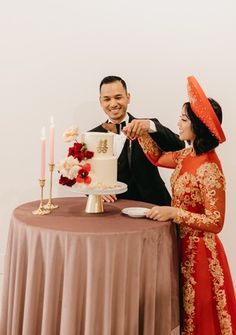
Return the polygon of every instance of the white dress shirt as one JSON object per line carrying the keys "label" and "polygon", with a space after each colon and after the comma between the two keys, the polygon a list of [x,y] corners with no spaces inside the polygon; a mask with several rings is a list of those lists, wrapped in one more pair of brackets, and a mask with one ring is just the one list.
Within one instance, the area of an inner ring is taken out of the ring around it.
{"label": "white dress shirt", "polygon": [[[121,130],[120,134],[114,134],[114,138],[113,149],[114,156],[117,156],[117,158],[119,157],[123,149],[126,139],[127,139],[123,132]],[[155,125],[153,121],[149,120],[150,124],[150,132],[155,132],[156,130],[156,129]],[[127,114],[126,116],[121,122],[125,121],[127,125],[128,122],[129,124],[129,117]],[[112,121],[110,120],[108,121],[112,123]]]}

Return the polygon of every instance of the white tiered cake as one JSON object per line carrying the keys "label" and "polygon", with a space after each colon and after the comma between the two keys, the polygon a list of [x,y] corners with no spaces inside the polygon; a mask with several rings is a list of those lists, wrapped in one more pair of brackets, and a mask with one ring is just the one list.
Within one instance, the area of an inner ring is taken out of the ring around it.
{"label": "white tiered cake", "polygon": [[86,132],[82,134],[82,140],[86,145],[88,150],[94,152],[94,156],[90,161],[93,178],[92,178],[95,183],[101,187],[113,187],[117,182],[117,157],[114,156],[113,151],[113,147],[114,135],[113,133],[93,132]]}
{"label": "white tiered cake", "polygon": [[60,162],[58,169],[60,175],[59,184],[68,186],[71,190],[80,194],[86,194],[88,197],[85,212],[90,213],[100,213],[104,211],[103,206],[102,195],[120,194],[127,191],[127,184],[117,181],[117,158],[114,154],[113,147],[114,133],[90,132],[81,133],[81,141],[79,142],[75,139],[78,135],[78,128],[71,127],[63,133],[64,141],[68,142],[75,141],[73,145],[68,149],[68,153],[66,158]]}

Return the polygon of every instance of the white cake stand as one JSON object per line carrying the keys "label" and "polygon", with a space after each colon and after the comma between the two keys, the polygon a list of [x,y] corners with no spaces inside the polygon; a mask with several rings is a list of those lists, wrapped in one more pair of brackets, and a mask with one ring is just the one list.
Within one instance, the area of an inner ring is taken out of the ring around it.
{"label": "white cake stand", "polygon": [[115,186],[109,188],[109,187],[105,189],[97,188],[92,188],[85,186],[87,185],[82,185],[81,187],[75,186],[70,187],[70,190],[74,192],[79,194],[88,195],[88,197],[85,210],[86,213],[100,213],[104,212],[103,201],[101,196],[104,195],[115,194],[119,194],[123,193],[127,191],[127,184],[121,182],[117,182]]}

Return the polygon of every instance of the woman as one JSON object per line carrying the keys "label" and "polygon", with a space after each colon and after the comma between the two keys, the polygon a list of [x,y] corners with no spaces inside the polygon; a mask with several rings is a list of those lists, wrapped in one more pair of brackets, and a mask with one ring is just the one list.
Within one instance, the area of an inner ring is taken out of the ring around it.
{"label": "woman", "polygon": [[[224,223],[225,209],[225,181],[220,162],[215,150],[219,143],[226,140],[221,126],[222,114],[219,104],[212,99],[207,99],[199,84],[194,77],[188,77],[188,92],[190,101],[184,104],[178,125],[181,140],[187,141],[192,146],[177,152],[162,152],[148,134],[141,135],[138,139],[148,159],[156,166],[166,167],[175,169],[171,177],[172,195],[172,206],[155,206],[145,215],[150,219],[162,221],[171,220],[179,225],[181,252],[181,270],[183,297],[183,318],[182,335],[229,335],[236,334],[236,302],[234,289],[227,261],[223,247],[217,235],[222,229]],[[131,129],[126,130],[126,134],[130,136]]]}

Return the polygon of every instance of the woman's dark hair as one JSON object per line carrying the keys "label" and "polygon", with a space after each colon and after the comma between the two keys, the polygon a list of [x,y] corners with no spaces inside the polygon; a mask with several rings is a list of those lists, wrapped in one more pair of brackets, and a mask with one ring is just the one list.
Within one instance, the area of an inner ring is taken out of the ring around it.
{"label": "woman's dark hair", "polygon": [[[215,148],[219,145],[219,140],[214,136],[203,122],[196,116],[192,110],[189,102],[185,102],[183,106],[184,107],[191,122],[193,131],[196,136],[193,142],[193,147],[196,154],[196,155],[200,155],[209,151]],[[210,98],[208,98],[209,101],[214,110],[217,117],[219,120],[221,124],[222,122],[222,110],[220,106],[214,99]]]}

